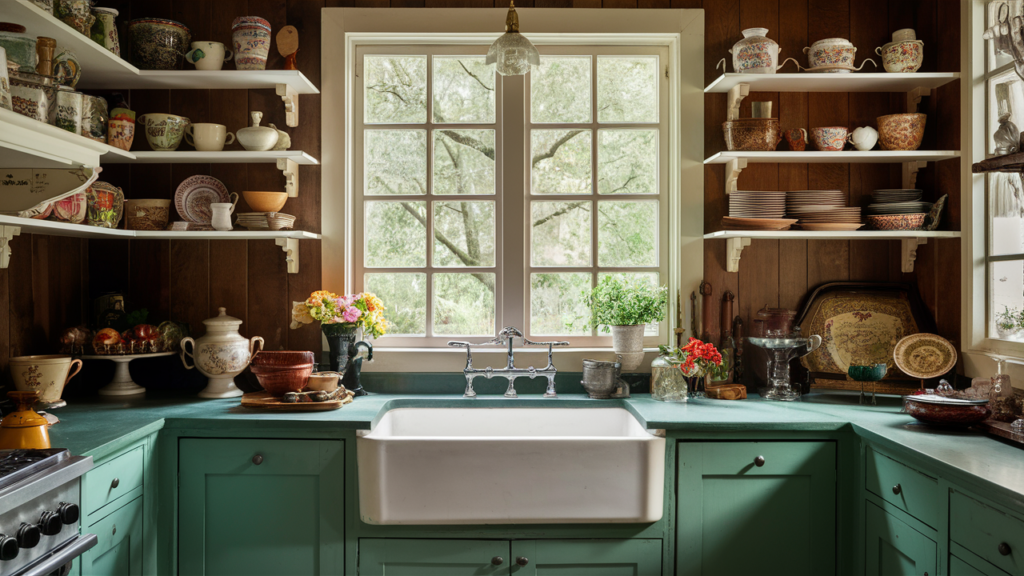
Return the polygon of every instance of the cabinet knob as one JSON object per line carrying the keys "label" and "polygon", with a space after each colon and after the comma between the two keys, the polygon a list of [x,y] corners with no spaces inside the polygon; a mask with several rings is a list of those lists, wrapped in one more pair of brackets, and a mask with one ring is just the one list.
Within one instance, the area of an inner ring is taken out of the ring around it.
{"label": "cabinet knob", "polygon": [[1007,556],[1011,554],[1012,550],[1009,544],[1005,542],[1003,542],[998,545],[998,550],[1001,555]]}
{"label": "cabinet knob", "polygon": [[115,478],[112,480],[111,485],[111,489],[116,489],[119,485],[119,478]]}
{"label": "cabinet knob", "polygon": [[902,487],[899,483],[894,486],[893,485],[892,491],[894,495],[900,495],[902,492]]}
{"label": "cabinet knob", "polygon": [[116,525],[113,525],[112,528],[112,535],[116,535]]}
{"label": "cabinet knob", "polygon": [[262,455],[260,454],[255,454],[252,459],[252,463],[257,466],[262,464],[264,459]]}
{"label": "cabinet knob", "polygon": [[765,459],[764,457],[759,455],[754,460],[754,462],[755,466],[759,467],[763,467],[765,463]]}
{"label": "cabinet knob", "polygon": [[516,558],[516,564],[519,566],[524,566],[528,565],[529,561],[527,557],[524,557],[520,556]]}
{"label": "cabinet knob", "polygon": [[497,566],[501,565],[504,561],[502,557],[498,556],[496,556],[491,559],[491,564]]}

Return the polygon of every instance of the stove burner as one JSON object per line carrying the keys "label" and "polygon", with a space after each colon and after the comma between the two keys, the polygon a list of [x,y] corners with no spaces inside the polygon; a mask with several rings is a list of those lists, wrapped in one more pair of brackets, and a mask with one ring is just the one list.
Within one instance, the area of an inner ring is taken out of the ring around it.
{"label": "stove burner", "polygon": [[0,489],[8,487],[28,477],[57,464],[69,458],[70,454],[68,450],[59,448],[49,449],[28,449],[0,450]]}

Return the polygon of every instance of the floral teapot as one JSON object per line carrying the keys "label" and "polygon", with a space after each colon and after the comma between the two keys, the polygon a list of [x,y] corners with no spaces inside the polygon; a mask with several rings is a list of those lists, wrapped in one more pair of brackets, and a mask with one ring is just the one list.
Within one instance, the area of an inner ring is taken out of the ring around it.
{"label": "floral teapot", "polygon": [[[728,52],[732,55],[734,72],[738,73],[759,74],[774,74],[791,60],[797,61],[791,58],[779,65],[778,60],[781,47],[773,40],[767,37],[768,28],[750,28],[742,31],[744,38],[737,42]],[[724,58],[719,65],[724,66]]]}
{"label": "floral teapot", "polygon": [[[259,348],[255,353],[262,351],[264,340],[256,335],[250,339],[241,336],[238,330],[243,321],[227,315],[225,307],[220,307],[218,316],[202,321],[206,327],[206,334],[196,340],[186,337],[181,340],[181,359],[186,369],[197,368],[208,380],[208,384],[198,395],[203,398],[223,398],[238,397],[244,393],[234,385],[234,377],[241,373],[249,364],[254,354],[255,344],[259,342]],[[186,356],[191,357],[194,365],[189,365]],[[187,351],[186,344],[191,344],[192,352]]]}

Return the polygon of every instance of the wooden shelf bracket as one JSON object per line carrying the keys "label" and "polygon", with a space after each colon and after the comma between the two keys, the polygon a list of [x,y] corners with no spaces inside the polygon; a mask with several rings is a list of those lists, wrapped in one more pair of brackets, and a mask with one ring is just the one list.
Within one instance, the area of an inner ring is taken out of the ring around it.
{"label": "wooden shelf bracket", "polygon": [[911,90],[907,93],[907,109],[908,113],[915,113],[918,111],[918,107],[924,96],[931,96],[932,90],[928,88],[918,87]]}
{"label": "wooden shelf bracket", "polygon": [[727,112],[727,120],[733,120],[740,117],[740,107],[743,99],[749,95],[750,85],[745,83],[741,83],[729,89],[727,100],[728,111]]}
{"label": "wooden shelf bracket", "polygon": [[913,273],[917,254],[918,247],[927,243],[927,238],[906,238],[901,240],[902,247],[901,254],[901,268],[903,273]]}
{"label": "wooden shelf bracket", "polygon": [[294,88],[287,84],[276,84],[276,94],[281,97],[285,105],[286,117],[286,124],[290,127],[297,127],[299,124],[299,104],[298,93]]}
{"label": "wooden shelf bracket", "polygon": [[297,274],[299,270],[299,240],[292,238],[278,238],[274,240],[278,246],[281,247],[285,255],[285,260],[288,274]]}
{"label": "wooden shelf bracket", "polygon": [[725,190],[726,196],[738,190],[738,179],[741,172],[746,168],[748,163],[747,159],[741,158],[733,158],[726,161],[725,176],[726,180],[725,185]]}
{"label": "wooden shelf bracket", "polygon": [[276,162],[277,169],[282,171],[286,181],[285,187],[288,197],[294,198],[298,196],[299,178],[299,169],[298,165],[294,160],[287,158],[278,158]]}
{"label": "wooden shelf bracket", "polygon": [[903,188],[908,189],[912,189],[916,188],[917,173],[928,165],[926,161],[912,161],[903,163],[902,176]]}
{"label": "wooden shelf bracket", "polygon": [[743,249],[751,244],[751,238],[730,238],[726,240],[726,271],[732,273],[737,273],[739,268],[739,263]]}
{"label": "wooden shelf bracket", "polygon": [[16,236],[20,234],[21,230],[19,226],[0,225],[0,269],[7,269],[9,266],[11,255],[10,241]]}

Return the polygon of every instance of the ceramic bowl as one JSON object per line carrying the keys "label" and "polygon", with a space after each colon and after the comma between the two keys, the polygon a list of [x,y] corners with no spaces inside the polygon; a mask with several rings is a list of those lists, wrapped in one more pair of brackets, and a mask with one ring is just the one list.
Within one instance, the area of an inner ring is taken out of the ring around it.
{"label": "ceramic bowl", "polygon": [[261,351],[252,358],[250,368],[261,386],[271,395],[280,397],[289,392],[298,392],[304,389],[312,372],[315,360],[314,352],[306,351]]}
{"label": "ceramic bowl", "polygon": [[880,230],[892,231],[903,230],[914,230],[919,229],[923,225],[926,214],[919,214],[870,215],[865,218],[869,228]]}
{"label": "ceramic bowl", "polygon": [[825,66],[842,66],[853,67],[857,49],[848,40],[840,38],[829,38],[814,42],[810,47],[804,48],[804,52],[808,55],[808,63],[810,68],[817,68]]}
{"label": "ceramic bowl", "polygon": [[876,382],[883,379],[888,370],[887,364],[882,363],[867,365],[849,365],[847,372],[848,376],[856,381],[867,382]]}
{"label": "ceramic bowl", "polygon": [[136,117],[136,122],[144,131],[150,147],[155,151],[175,151],[180,145],[186,129],[191,123],[189,118],[171,114],[157,113],[151,113]]}
{"label": "ceramic bowl", "polygon": [[781,140],[782,134],[780,121],[776,118],[745,118],[723,122],[723,128],[727,149],[731,151],[774,151]]}
{"label": "ceramic bowl", "polygon": [[845,127],[817,127],[811,129],[811,136],[816,148],[820,151],[842,151],[849,137],[849,130]]}
{"label": "ceramic bowl", "polygon": [[924,134],[927,115],[919,113],[904,113],[877,117],[877,123],[880,143],[883,149],[909,151],[918,149],[921,144]]}
{"label": "ceramic bowl", "polygon": [[283,192],[257,191],[243,191],[242,195],[249,207],[255,212],[279,212],[284,206],[288,198],[287,193]]}
{"label": "ceramic bowl", "polygon": [[128,230],[164,230],[168,223],[171,200],[160,199],[125,200],[125,210]]}
{"label": "ceramic bowl", "polygon": [[338,372],[315,372],[310,375],[306,387],[309,391],[317,391],[332,392],[336,390],[340,381],[342,374]]}
{"label": "ceramic bowl", "polygon": [[184,24],[171,20],[152,18],[144,18],[131,21],[128,25],[128,30],[131,46],[130,60],[135,66],[144,70],[182,70],[185,55],[189,50],[192,34]]}
{"label": "ceramic bowl", "polygon": [[[67,405],[60,399],[65,386],[80,370],[83,362],[68,355],[38,355],[11,358],[9,362],[12,379],[17,390],[21,391],[40,392],[40,402],[47,408],[54,408]],[[75,370],[70,372],[73,365]]]}
{"label": "ceramic bowl", "polygon": [[905,411],[919,421],[934,425],[945,426],[969,426],[986,420],[991,414],[987,401],[952,401],[935,397],[931,395],[911,395],[904,398],[904,407]]}
{"label": "ceramic bowl", "polygon": [[923,42],[919,40],[907,40],[896,42],[890,42],[875,50],[877,55],[881,56],[885,70],[890,73],[910,73],[917,72],[921,67],[923,60]]}

